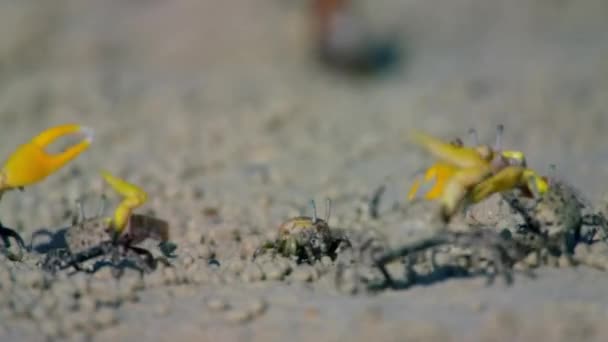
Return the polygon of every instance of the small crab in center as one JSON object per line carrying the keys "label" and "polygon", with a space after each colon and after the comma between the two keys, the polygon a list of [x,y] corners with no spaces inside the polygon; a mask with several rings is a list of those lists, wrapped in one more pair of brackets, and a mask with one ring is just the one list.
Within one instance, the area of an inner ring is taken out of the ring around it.
{"label": "small crab in center", "polygon": [[159,247],[164,256],[168,257],[177,247],[169,241],[169,226],[166,221],[146,215],[132,213],[132,211],[146,202],[147,194],[140,188],[114,176],[104,171],[101,176],[113,189],[124,198],[115,210],[113,217],[102,217],[103,205],[98,216],[86,219],[81,200],[79,203],[79,213],[72,225],[65,232],[66,248],[57,249],[48,253],[41,264],[43,269],[52,272],[73,267],[77,270],[82,270],[81,263],[110,254],[114,275],[119,276],[122,269],[121,265],[125,260],[142,272],[151,272],[155,267],[157,261],[149,250],[135,246],[147,239],[160,240]]}
{"label": "small crab in center", "polygon": [[335,229],[331,229],[328,223],[331,211],[331,202],[328,198],[326,202],[326,214],[325,219],[318,218],[315,201],[311,199],[311,205],[313,213],[313,217],[303,216],[294,217],[288,220],[279,226],[277,239],[273,241],[268,241],[255,251],[253,257],[254,261],[260,255],[269,250],[273,251],[273,255],[277,253],[285,257],[289,257],[294,258],[297,262],[301,262],[305,261],[311,264],[325,256],[329,257],[333,260],[341,249],[349,247],[350,243],[343,231]]}

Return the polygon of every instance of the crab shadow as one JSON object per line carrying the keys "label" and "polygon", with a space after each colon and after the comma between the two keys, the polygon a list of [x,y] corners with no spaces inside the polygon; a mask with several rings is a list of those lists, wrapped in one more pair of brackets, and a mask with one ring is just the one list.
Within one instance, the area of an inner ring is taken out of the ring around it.
{"label": "crab shadow", "polygon": [[[66,233],[69,227],[65,227],[58,230],[50,230],[46,228],[41,228],[32,233],[30,240],[29,247],[30,250],[41,254],[47,254],[55,250],[67,248],[68,246],[66,238]],[[41,242],[36,244],[34,243],[41,238],[45,238],[46,241]]]}
{"label": "crab shadow", "polygon": [[[49,255],[54,252],[69,248],[68,247],[66,236],[69,227],[65,227],[57,230],[50,230],[46,228],[42,228],[32,233],[30,240],[29,249],[30,250],[43,255]],[[95,261],[90,268],[86,268],[78,269],[71,273],[71,274],[80,272],[95,273],[100,270],[108,267],[116,270],[121,273],[126,270],[129,269],[141,272],[142,270],[133,261],[126,259],[121,259],[118,263],[114,263],[109,260],[103,258],[104,254],[100,254],[91,258],[91,260],[98,257],[102,259]],[[37,241],[42,239],[44,241]]]}
{"label": "crab shadow", "polygon": [[[369,284],[368,287],[372,292],[378,292],[386,290],[398,290],[396,291],[408,290],[417,286],[430,286],[454,279],[473,279],[479,277],[486,277],[488,286],[494,283],[496,276],[480,271],[473,272],[464,267],[458,266],[449,265],[445,266],[436,266],[431,272],[424,274],[414,274],[407,279],[401,279],[393,278],[374,283]],[[510,277],[506,277],[507,284],[511,282]]]}

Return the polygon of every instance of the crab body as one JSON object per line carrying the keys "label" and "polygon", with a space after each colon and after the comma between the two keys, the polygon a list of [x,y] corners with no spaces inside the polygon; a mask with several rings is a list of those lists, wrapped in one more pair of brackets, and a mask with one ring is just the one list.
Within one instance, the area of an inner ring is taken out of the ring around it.
{"label": "crab body", "polygon": [[341,246],[349,244],[347,239],[341,231],[330,229],[327,222],[329,218],[329,202],[328,200],[327,212],[327,216],[325,220],[321,219],[316,216],[316,209],[313,201],[313,217],[301,216],[289,219],[279,226],[277,239],[274,241],[269,241],[255,251],[254,255],[254,259],[268,249],[285,257],[291,257],[299,261],[306,261],[310,263],[320,259],[324,256],[328,256],[333,259]]}
{"label": "crab body", "polygon": [[506,193],[502,196],[507,202],[524,220],[524,224],[508,233],[516,241],[518,245],[530,251],[538,250],[544,248],[553,254],[559,255],[563,254],[572,255],[575,247],[578,243],[592,243],[600,231],[605,235],[608,226],[605,218],[601,212],[594,212],[589,202],[585,200],[575,188],[568,184],[560,181],[553,181],[547,192],[536,198],[529,198],[522,196],[518,196],[513,193]]}
{"label": "crab body", "polygon": [[144,203],[139,199],[145,199],[146,195],[143,191],[134,185],[103,172],[104,180],[125,197],[115,211],[113,218],[98,216],[91,218],[86,218],[81,203],[78,217],[74,221],[72,226],[67,229],[65,236],[66,247],[48,254],[42,264],[43,268],[52,271],[73,267],[80,269],[80,263],[103,256],[111,255],[113,267],[117,265],[124,260],[131,262],[138,269],[147,273],[155,268],[155,259],[150,252],[135,245],[149,238],[160,241],[159,247],[167,257],[176,247],[169,243],[168,222],[147,215],[133,214],[132,210]]}

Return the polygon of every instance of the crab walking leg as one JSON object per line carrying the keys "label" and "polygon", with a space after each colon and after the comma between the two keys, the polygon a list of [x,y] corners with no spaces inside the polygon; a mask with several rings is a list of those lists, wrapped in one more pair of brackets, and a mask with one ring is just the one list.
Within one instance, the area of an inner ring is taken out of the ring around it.
{"label": "crab walking leg", "polygon": [[473,203],[477,203],[495,193],[509,190],[515,188],[524,186],[537,195],[542,194],[548,190],[548,185],[543,178],[538,175],[532,170],[516,166],[510,166],[503,169],[491,177],[473,187],[471,199]]}
{"label": "crab walking leg", "polygon": [[136,208],[144,204],[147,200],[147,195],[145,191],[136,186],[114,176],[106,171],[102,171],[102,176],[104,179],[113,189],[124,197],[122,202],[118,206],[115,211],[112,221],[112,225],[117,233],[121,233],[126,226],[132,211]]}
{"label": "crab walking leg", "polygon": [[[56,171],[78,156],[89,147],[93,139],[93,131],[89,128],[74,124],[68,124],[50,128],[44,131],[30,141],[18,147],[6,161],[0,171],[0,191],[26,186],[40,181]],[[46,152],[45,148],[59,138],[71,134],[78,134],[76,133],[84,134],[84,139],[78,143],[59,153],[53,154]]]}
{"label": "crab walking leg", "polygon": [[426,171],[422,179],[419,178],[415,179],[408,194],[408,200],[412,200],[418,197],[419,193],[423,191],[422,198],[429,200],[433,200],[441,197],[448,179],[457,172],[457,168],[445,163],[436,163]]}

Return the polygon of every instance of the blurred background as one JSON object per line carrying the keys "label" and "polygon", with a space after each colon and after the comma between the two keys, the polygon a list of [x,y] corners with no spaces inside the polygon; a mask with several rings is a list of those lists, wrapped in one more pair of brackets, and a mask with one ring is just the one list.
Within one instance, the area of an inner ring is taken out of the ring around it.
{"label": "blurred background", "polygon": [[[447,139],[465,135],[469,128],[477,128],[483,141],[493,142],[496,124],[505,124],[505,146],[527,152],[530,165],[544,172],[551,163],[557,164],[558,173],[597,199],[607,190],[608,144],[604,134],[608,126],[608,0],[382,0],[366,1],[242,0],[207,1],[199,0],[63,0],[41,1],[3,0],[0,4],[0,118],[2,125],[2,155],[46,126],[73,120],[96,128],[98,142],[77,166],[86,174],[105,164],[120,174],[150,181],[147,189],[166,189],[171,184],[214,184],[238,197],[256,185],[290,189],[286,197],[324,194],[336,196],[346,188],[367,191],[392,176],[400,188],[397,197],[404,197],[410,175],[431,161],[408,143],[406,133],[413,127]],[[54,178],[71,183],[69,176]]]}

